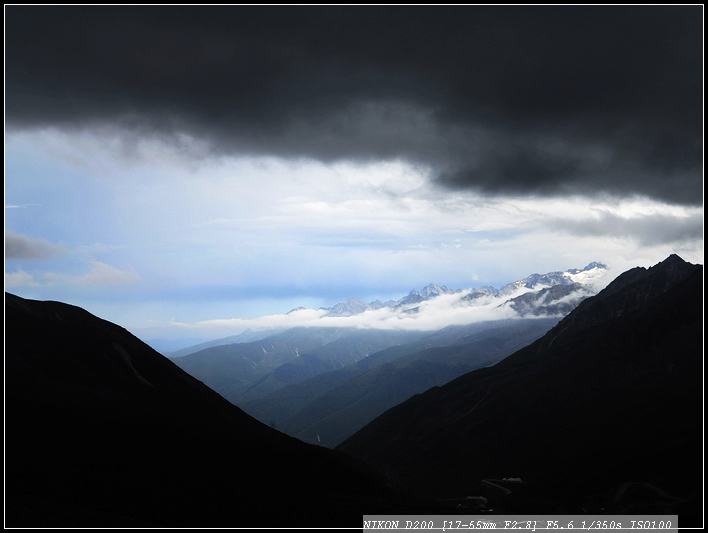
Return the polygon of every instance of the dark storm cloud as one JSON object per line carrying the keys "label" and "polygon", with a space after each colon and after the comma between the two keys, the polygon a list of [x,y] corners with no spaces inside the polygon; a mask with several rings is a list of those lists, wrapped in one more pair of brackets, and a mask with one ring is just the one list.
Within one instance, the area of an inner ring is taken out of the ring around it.
{"label": "dark storm cloud", "polygon": [[617,238],[625,238],[638,241],[644,246],[651,246],[680,243],[681,242],[688,243],[701,240],[703,235],[703,215],[696,214],[686,217],[679,217],[656,214],[652,214],[637,218],[624,218],[604,212],[600,217],[574,222],[566,219],[557,221],[555,226],[574,235],[583,236],[600,236],[604,237],[611,235]]}
{"label": "dark storm cloud", "polygon": [[702,6],[602,6],[304,7],[282,6],[242,7],[6,6],[6,114],[9,127],[84,127],[109,123],[125,131],[171,135],[186,133],[207,140],[214,151],[318,158],[322,160],[402,158],[429,166],[441,186],[478,189],[491,194],[639,193],[674,202],[702,203]]}

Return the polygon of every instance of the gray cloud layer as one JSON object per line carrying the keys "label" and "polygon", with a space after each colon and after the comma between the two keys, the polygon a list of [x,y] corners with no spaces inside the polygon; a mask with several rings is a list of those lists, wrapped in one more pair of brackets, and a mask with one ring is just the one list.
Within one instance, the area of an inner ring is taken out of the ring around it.
{"label": "gray cloud layer", "polygon": [[557,227],[576,235],[585,236],[604,236],[611,235],[615,237],[631,238],[635,239],[645,246],[652,246],[701,240],[703,235],[703,214],[684,217],[677,217],[654,214],[632,219],[627,219],[606,213],[596,219],[587,219],[580,221],[572,221],[564,220],[558,221]]}
{"label": "gray cloud layer", "polygon": [[46,260],[58,257],[66,253],[66,251],[63,247],[52,244],[42,239],[32,238],[25,235],[13,233],[11,230],[5,229],[5,259],[12,259]]}
{"label": "gray cloud layer", "polygon": [[702,6],[604,6],[300,7],[284,6],[244,7],[6,6],[6,113],[8,127],[83,127],[110,123],[133,134],[176,136],[181,132],[207,140],[213,151],[317,158],[324,161],[401,158],[426,165],[439,185],[452,188],[473,188],[489,194],[642,194],[672,202],[702,204]]}

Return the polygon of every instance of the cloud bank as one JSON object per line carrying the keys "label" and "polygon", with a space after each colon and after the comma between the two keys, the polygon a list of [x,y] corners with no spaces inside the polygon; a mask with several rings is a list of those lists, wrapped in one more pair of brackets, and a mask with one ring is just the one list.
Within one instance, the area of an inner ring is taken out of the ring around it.
{"label": "cloud bank", "polygon": [[404,160],[428,169],[428,178],[440,188],[473,190],[489,195],[639,194],[670,203],[702,205],[702,5],[690,6],[172,6],[6,6],[6,121],[11,130],[53,127],[68,131],[111,128],[129,153],[132,139],[159,138],[194,153],[308,158],[326,162]]}
{"label": "cloud bank", "polygon": [[284,314],[277,314],[251,319],[241,319],[237,318],[209,320],[190,324],[171,321],[172,326],[183,328],[208,329],[275,329],[297,327],[335,327],[369,329],[431,331],[454,325],[463,325],[486,321],[519,318],[518,314],[509,307],[500,307],[501,302],[494,298],[486,298],[477,302],[473,306],[457,304],[462,296],[467,295],[471,291],[465,291],[452,295],[446,295],[400,310],[385,308],[374,310],[368,310],[360,314],[346,317],[336,316],[326,316],[327,310],[300,309]]}

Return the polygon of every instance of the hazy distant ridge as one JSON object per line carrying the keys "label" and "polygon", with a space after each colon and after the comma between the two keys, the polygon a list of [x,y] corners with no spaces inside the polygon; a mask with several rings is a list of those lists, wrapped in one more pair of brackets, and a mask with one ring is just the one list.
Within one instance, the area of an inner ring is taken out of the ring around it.
{"label": "hazy distant ridge", "polygon": [[[411,331],[434,331],[450,325],[464,325],[479,322],[531,316],[564,316],[584,299],[598,291],[607,281],[607,266],[598,262],[592,262],[584,268],[530,275],[525,278],[505,285],[499,289],[487,286],[471,289],[452,289],[431,283],[420,290],[413,289],[405,297],[383,303],[378,300],[367,303],[357,297],[350,298],[331,307],[316,310],[297,307],[284,314],[238,322],[251,325],[254,331],[235,336],[229,336],[168,353],[168,357],[179,357],[217,346],[261,340],[292,327],[352,327],[362,329],[403,329]],[[273,324],[279,324],[278,329],[273,329]]]}

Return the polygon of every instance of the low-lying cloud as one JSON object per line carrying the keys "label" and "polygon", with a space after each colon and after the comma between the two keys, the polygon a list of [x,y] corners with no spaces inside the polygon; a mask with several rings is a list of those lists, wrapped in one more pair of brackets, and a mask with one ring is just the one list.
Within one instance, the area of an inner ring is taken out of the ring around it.
{"label": "low-lying cloud", "polygon": [[[434,331],[449,326],[470,324],[489,321],[522,318],[520,314],[507,304],[509,300],[529,292],[534,292],[542,287],[532,290],[525,287],[521,287],[500,297],[492,294],[481,295],[473,289],[458,291],[452,294],[444,294],[431,299],[395,307],[384,307],[377,309],[369,309],[353,316],[328,316],[329,309],[296,309],[288,313],[271,315],[250,319],[235,318],[210,320],[193,323],[182,323],[173,319],[169,325],[177,328],[225,331],[273,329],[279,329],[295,327],[332,327],[393,330]],[[553,303],[560,304],[578,301],[597,292],[609,282],[607,272],[589,274],[584,288]],[[531,303],[530,308],[536,308],[551,303],[542,298],[539,302]],[[524,317],[533,317],[533,314],[524,314]],[[552,315],[561,318],[562,314]]]}
{"label": "low-lying cloud", "polygon": [[460,298],[471,291],[465,291],[451,295],[445,295],[398,310],[387,308],[366,311],[360,314],[351,316],[325,316],[328,310],[300,309],[284,314],[277,314],[251,319],[243,319],[235,318],[204,321],[190,324],[172,322],[173,326],[193,328],[271,329],[297,327],[337,327],[371,329],[432,331],[451,325],[461,325],[492,320],[518,318],[518,313],[508,308],[500,307],[500,300],[491,298],[477,302],[475,306],[456,305]]}

